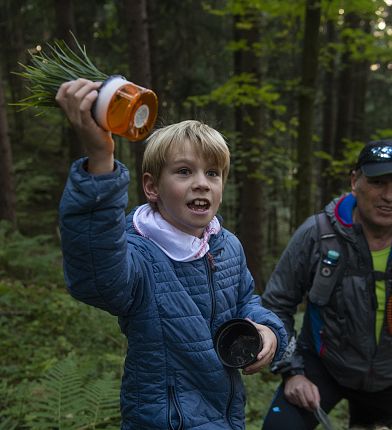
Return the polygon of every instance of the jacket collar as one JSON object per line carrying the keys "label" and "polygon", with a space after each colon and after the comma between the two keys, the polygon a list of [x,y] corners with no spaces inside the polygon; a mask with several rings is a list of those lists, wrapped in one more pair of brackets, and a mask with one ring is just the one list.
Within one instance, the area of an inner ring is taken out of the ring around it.
{"label": "jacket collar", "polygon": [[325,207],[325,211],[330,220],[333,227],[337,232],[348,240],[353,242],[357,242],[357,234],[361,229],[359,225],[353,223],[353,211],[356,205],[356,199],[351,193],[347,193],[338,198],[335,199],[331,202]]}
{"label": "jacket collar", "polygon": [[204,230],[203,237],[199,238],[185,233],[179,230],[162,218],[159,212],[153,210],[149,204],[145,204],[136,208],[131,214],[131,226],[132,232],[148,239],[164,252],[170,259],[181,262],[191,261],[202,258],[210,250],[210,246],[215,242],[211,239],[220,233],[221,227],[220,220],[215,216]]}

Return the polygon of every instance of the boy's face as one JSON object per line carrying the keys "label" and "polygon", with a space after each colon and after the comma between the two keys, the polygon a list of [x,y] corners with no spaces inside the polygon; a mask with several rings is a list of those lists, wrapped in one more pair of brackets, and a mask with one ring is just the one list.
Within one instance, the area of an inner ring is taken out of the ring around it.
{"label": "boy's face", "polygon": [[155,184],[151,175],[145,173],[145,190],[150,191],[147,196],[149,200],[156,202],[160,213],[165,220],[181,231],[197,237],[201,237],[205,228],[217,212],[222,198],[223,187],[222,170],[211,160],[207,160],[197,155],[188,141],[181,150],[172,150],[168,155],[167,162],[161,173],[159,183]]}

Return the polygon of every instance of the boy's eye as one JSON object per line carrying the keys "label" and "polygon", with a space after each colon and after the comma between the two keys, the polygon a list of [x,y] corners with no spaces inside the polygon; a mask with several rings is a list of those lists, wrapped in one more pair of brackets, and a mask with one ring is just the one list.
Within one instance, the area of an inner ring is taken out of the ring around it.
{"label": "boy's eye", "polygon": [[215,177],[220,176],[220,172],[217,170],[211,170],[207,171],[207,176],[210,176]]}
{"label": "boy's eye", "polygon": [[190,174],[190,169],[186,168],[180,168],[182,169],[178,169],[177,172],[178,174],[182,175],[186,175]]}

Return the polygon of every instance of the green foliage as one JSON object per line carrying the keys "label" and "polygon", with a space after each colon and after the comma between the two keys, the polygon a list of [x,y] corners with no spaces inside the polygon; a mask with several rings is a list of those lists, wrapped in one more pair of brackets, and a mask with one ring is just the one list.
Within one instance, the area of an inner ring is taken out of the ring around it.
{"label": "green foliage", "polygon": [[261,428],[261,424],[267,412],[275,391],[280,382],[280,377],[272,374],[266,369],[255,375],[247,376],[243,376],[243,380],[245,385],[247,394],[246,415],[246,426],[247,430],[253,428],[253,426],[259,430]]}
{"label": "green foliage", "polygon": [[18,425],[24,412],[24,407],[28,398],[27,385],[23,383],[16,385],[9,384],[8,381],[3,378],[0,384],[0,430],[12,430],[16,428],[20,428]]}
{"label": "green foliage", "polygon": [[252,73],[242,73],[231,78],[225,83],[211,92],[210,94],[198,96],[190,96],[187,100],[188,103],[193,103],[198,106],[204,106],[210,103],[216,103],[222,105],[235,107],[242,106],[256,106],[265,105],[270,109],[282,114],[285,110],[285,106],[276,103],[281,97],[272,84],[258,85],[258,80]]}
{"label": "green foliage", "polygon": [[327,153],[323,151],[315,151],[314,154],[316,158],[327,160],[330,164],[328,169],[323,173],[335,178],[348,176],[351,170],[354,168],[358,154],[362,148],[364,144],[363,142],[345,140],[341,143],[344,145],[343,156],[341,160],[334,159],[332,155]]}
{"label": "green foliage", "polygon": [[55,428],[61,430],[110,428],[115,429],[119,421],[119,387],[112,375],[104,375],[101,379],[84,382],[86,375],[80,371],[73,360],[68,359],[54,365],[32,390],[32,399],[31,406],[33,411],[26,416],[27,427],[36,430],[50,429]]}
{"label": "green foliage", "polygon": [[392,139],[392,129],[380,129],[375,132],[372,137],[372,140],[388,139]]}
{"label": "green foliage", "polygon": [[17,231],[13,231],[12,226],[7,221],[0,221],[0,274],[30,283],[32,282],[61,283],[63,278],[61,266],[61,253],[57,242],[55,245],[51,236],[47,235],[38,235],[31,237],[26,236]]}
{"label": "green foliage", "polygon": [[14,281],[0,281],[0,335],[1,339],[0,352],[2,359],[2,380],[0,384],[0,422],[5,421],[20,428],[42,429],[46,428],[67,429],[111,429],[118,428],[119,417],[119,390],[125,347],[125,340],[119,332],[116,319],[108,314],[77,302],[66,293],[64,287],[60,288],[53,285],[31,284],[27,285]]}
{"label": "green foliage", "polygon": [[249,16],[251,12],[265,13],[273,18],[284,16],[297,17],[303,15],[304,5],[304,0],[295,2],[282,0],[278,2],[275,0],[230,0],[225,2],[225,6],[219,9],[214,8],[208,2],[204,2],[204,7],[207,12],[219,15],[226,15],[226,14],[242,16]]}
{"label": "green foliage", "polygon": [[345,28],[341,30],[341,37],[344,42],[345,49],[348,49],[353,60],[358,62],[360,61],[367,60],[372,62],[378,60],[382,54],[390,56],[389,50],[381,46],[377,46],[376,40],[373,35],[365,32],[361,29]]}

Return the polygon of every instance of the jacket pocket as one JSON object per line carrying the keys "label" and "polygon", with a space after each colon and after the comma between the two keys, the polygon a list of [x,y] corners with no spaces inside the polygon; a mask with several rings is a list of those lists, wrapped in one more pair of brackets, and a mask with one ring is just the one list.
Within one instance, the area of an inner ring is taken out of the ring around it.
{"label": "jacket pocket", "polygon": [[177,395],[174,383],[172,380],[168,387],[168,426],[169,430],[184,430],[184,422],[183,415],[179,401]]}
{"label": "jacket pocket", "polygon": [[232,372],[228,371],[230,380],[230,390],[226,408],[226,417],[229,424],[231,428],[234,428],[231,416],[232,410],[231,412],[233,402],[234,394],[234,376]]}

